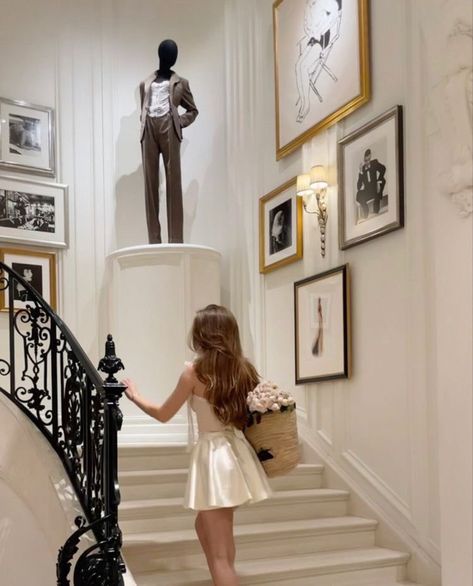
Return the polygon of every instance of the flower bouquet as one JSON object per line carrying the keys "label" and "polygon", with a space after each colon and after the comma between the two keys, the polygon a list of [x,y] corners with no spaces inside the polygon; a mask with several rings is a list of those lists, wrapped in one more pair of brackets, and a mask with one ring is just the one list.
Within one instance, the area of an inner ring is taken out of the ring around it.
{"label": "flower bouquet", "polygon": [[299,443],[297,429],[296,405],[293,397],[270,381],[262,381],[247,396],[248,414],[248,421],[244,432],[246,437],[255,450],[268,476],[272,477],[286,474],[296,467],[299,461]]}

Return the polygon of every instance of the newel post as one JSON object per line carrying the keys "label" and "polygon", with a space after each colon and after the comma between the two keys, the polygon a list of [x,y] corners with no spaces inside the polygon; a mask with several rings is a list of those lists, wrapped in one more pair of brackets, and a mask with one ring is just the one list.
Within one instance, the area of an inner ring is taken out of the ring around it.
{"label": "newel post", "polygon": [[115,378],[116,373],[124,368],[122,361],[115,354],[115,344],[111,335],[109,333],[105,346],[105,356],[99,361],[98,370],[108,375],[104,382],[103,388],[104,398],[104,454],[103,465],[105,517],[110,517],[105,526],[106,550],[105,554],[112,584],[120,584],[125,568],[120,552],[122,544],[122,534],[118,524],[118,507],[120,503],[120,495],[118,479],[118,433],[122,426],[123,416],[119,406],[119,401],[126,387]]}

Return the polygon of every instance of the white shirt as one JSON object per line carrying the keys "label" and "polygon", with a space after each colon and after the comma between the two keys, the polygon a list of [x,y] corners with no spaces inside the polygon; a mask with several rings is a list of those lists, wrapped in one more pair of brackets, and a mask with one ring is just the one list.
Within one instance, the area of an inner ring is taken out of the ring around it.
{"label": "white shirt", "polygon": [[170,108],[170,84],[169,80],[164,80],[160,82],[152,81],[151,88],[150,101],[148,113],[149,117],[158,117],[163,116],[169,112]]}

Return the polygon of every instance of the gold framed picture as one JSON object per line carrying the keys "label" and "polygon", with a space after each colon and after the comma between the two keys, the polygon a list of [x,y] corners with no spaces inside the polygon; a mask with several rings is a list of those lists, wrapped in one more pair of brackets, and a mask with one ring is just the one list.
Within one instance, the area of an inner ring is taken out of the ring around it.
{"label": "gold framed picture", "polygon": [[260,273],[266,273],[303,258],[303,232],[302,209],[302,198],[296,196],[296,186],[297,178],[294,178],[259,199],[259,210],[260,224],[259,228],[260,236]]}
{"label": "gold framed picture", "polygon": [[369,0],[276,0],[273,5],[276,112],[276,156],[278,160],[292,152],[315,134],[347,116],[370,99]]}
{"label": "gold framed picture", "polygon": [[[17,248],[2,248],[0,252],[0,261],[18,273],[22,280],[10,279],[9,284],[12,288],[14,310],[24,309],[34,298],[28,286],[29,284],[50,305],[53,310],[57,310],[56,254],[49,252]],[[9,303],[10,289],[8,288],[0,291],[0,311],[9,311]]]}
{"label": "gold framed picture", "polygon": [[296,282],[294,284],[295,338],[295,384],[303,384],[351,377],[351,330],[350,307],[350,283],[349,264],[341,266]]}

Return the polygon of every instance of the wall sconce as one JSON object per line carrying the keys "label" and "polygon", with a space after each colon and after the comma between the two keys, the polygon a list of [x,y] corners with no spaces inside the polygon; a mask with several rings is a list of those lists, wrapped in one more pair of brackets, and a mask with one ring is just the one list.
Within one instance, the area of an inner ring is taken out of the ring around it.
{"label": "wall sconce", "polygon": [[327,189],[328,185],[326,169],[323,165],[316,165],[311,168],[310,174],[305,174],[297,176],[297,195],[303,198],[303,203],[304,211],[308,213],[317,214],[321,238],[321,255],[325,258],[326,248],[326,235],[328,214],[327,205]]}

